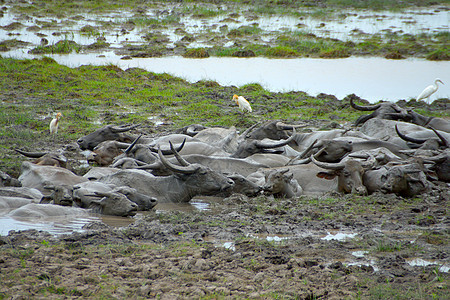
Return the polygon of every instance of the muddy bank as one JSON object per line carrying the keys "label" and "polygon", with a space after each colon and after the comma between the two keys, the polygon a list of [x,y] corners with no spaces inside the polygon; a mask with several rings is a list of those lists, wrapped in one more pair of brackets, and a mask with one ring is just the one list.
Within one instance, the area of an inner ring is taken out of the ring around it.
{"label": "muddy bank", "polygon": [[86,232],[56,237],[38,231],[13,232],[0,239],[2,296],[16,298],[78,296],[95,298],[114,297],[122,298],[159,297],[163,299],[218,298],[247,297],[253,299],[290,298],[311,299],[317,298],[336,299],[360,297],[414,299],[434,297],[444,299],[449,289],[449,239],[447,210],[448,194],[431,195],[427,200],[405,199],[388,195],[365,197],[332,195],[318,198],[278,199],[264,197],[250,198],[239,195],[210,203],[210,210],[179,212],[160,212],[138,217],[133,224],[123,228],[115,229],[101,223],[93,223],[85,228]]}

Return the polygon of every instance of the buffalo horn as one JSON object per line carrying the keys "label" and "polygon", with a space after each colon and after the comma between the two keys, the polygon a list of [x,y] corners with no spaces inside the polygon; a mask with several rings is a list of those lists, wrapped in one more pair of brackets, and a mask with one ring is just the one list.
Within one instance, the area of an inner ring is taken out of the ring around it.
{"label": "buffalo horn", "polygon": [[260,148],[275,148],[279,147],[284,146],[289,143],[294,139],[295,135],[295,128],[293,128],[293,132],[292,134],[288,139],[280,141],[276,143],[265,143],[261,141],[256,141],[256,146]]}
{"label": "buffalo horn", "polygon": [[245,139],[250,132],[252,130],[258,125],[260,124],[258,123],[256,123],[250,127],[243,132],[239,137],[240,141],[241,140]]}
{"label": "buffalo horn", "polygon": [[[324,169],[336,170],[340,170],[344,168],[346,166],[342,163],[333,163],[323,162],[316,160],[315,155],[311,155],[310,157],[312,162],[319,167],[323,168]],[[318,154],[320,152],[319,150]]]}
{"label": "buffalo horn", "polygon": [[188,166],[190,165],[187,161],[183,159],[179,153],[174,149],[173,145],[170,140],[169,142],[170,146],[170,147],[172,151],[174,154],[174,155],[182,167],[183,166]]}
{"label": "buffalo horn", "polygon": [[[171,150],[161,150],[162,152],[162,154],[167,155],[172,155],[175,153]],[[186,140],[185,138],[183,141],[177,149],[174,149],[179,152],[180,151],[182,150],[185,144]],[[149,149],[153,152],[158,152],[159,150],[159,146],[158,144],[158,149],[156,149],[153,147],[149,147]]]}
{"label": "buffalo horn", "polygon": [[422,144],[427,141],[425,140],[427,139],[420,139],[409,137],[405,135],[400,132],[397,125],[395,127],[396,131],[400,138],[401,138],[406,141],[411,142],[418,144]]}
{"label": "buffalo horn", "polygon": [[276,127],[281,130],[292,130],[294,128],[298,128],[305,127],[308,125],[306,124],[298,125],[294,125],[286,124],[280,121],[276,123]]}
{"label": "buffalo horn", "polygon": [[[295,160],[296,162],[296,164],[306,164],[310,162],[311,161],[309,157],[305,159],[303,159],[307,154],[316,144],[318,140],[317,139],[301,153],[295,157],[290,160],[286,165],[292,165]],[[301,159],[300,160],[300,161],[297,160]]]}
{"label": "buffalo horn", "polygon": [[193,125],[188,126],[186,130],[186,134],[192,137],[196,135],[199,131],[197,130],[198,128],[195,124]]}
{"label": "buffalo horn", "polygon": [[47,154],[47,152],[28,152],[17,149],[15,151],[25,156],[32,158],[39,158]]}
{"label": "buffalo horn", "polygon": [[358,110],[365,111],[374,111],[378,109],[381,105],[382,104],[378,104],[373,106],[362,106],[354,103],[352,98],[350,98],[350,103],[353,108]]}
{"label": "buffalo horn", "polygon": [[442,143],[442,145],[446,147],[447,148],[449,148],[449,144],[447,140],[436,130],[433,127],[429,126],[428,127],[433,130],[435,134],[439,137]]}
{"label": "buffalo horn", "polygon": [[134,140],[132,144],[128,146],[128,148],[124,151],[126,155],[127,154],[128,155],[131,151],[138,141],[142,136],[142,134],[140,135]]}
{"label": "buffalo horn", "polygon": [[125,132],[133,129],[138,127],[139,126],[141,125],[139,124],[135,124],[137,125],[133,125],[122,127],[111,127],[111,130],[116,133]]}
{"label": "buffalo horn", "polygon": [[198,167],[194,167],[193,165],[185,166],[178,166],[170,162],[165,158],[160,149],[159,144],[158,147],[158,154],[162,164],[170,170],[174,172],[182,173],[187,174],[191,174],[197,171],[198,169]]}

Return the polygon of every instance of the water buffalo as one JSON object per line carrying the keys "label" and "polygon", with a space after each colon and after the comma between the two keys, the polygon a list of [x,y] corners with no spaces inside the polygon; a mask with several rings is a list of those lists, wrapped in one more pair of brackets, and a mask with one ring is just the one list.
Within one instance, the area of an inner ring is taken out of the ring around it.
{"label": "water buffalo", "polygon": [[260,153],[276,153],[281,151],[279,150],[268,150],[271,149],[278,148],[286,145],[293,141],[295,136],[295,128],[293,133],[288,139],[280,141],[270,141],[259,140],[248,138],[240,139],[237,149],[235,153],[230,156],[232,157],[239,158],[243,158],[248,157],[253,154]]}
{"label": "water buffalo", "polygon": [[43,165],[59,167],[70,169],[70,165],[69,167],[67,163],[68,162],[67,158],[63,155],[59,153],[53,152],[28,152],[17,149],[15,151],[27,157],[32,158],[36,158],[36,160],[32,163],[39,165]]}
{"label": "water buffalo", "polygon": [[81,150],[92,150],[100,143],[107,140],[115,140],[123,142],[130,142],[135,139],[123,133],[134,129],[140,125],[123,126],[119,126],[108,125],[95,131],[85,136],[78,139],[77,142]]}
{"label": "water buffalo", "polygon": [[72,185],[48,185],[44,188],[53,192],[48,196],[45,196],[41,201],[40,203],[47,204],[51,202],[52,204],[64,206],[72,206],[73,204],[73,189]]}
{"label": "water buffalo", "polygon": [[[425,127],[410,123],[399,121],[387,120],[383,120],[375,118],[366,122],[360,129],[360,131],[369,136],[375,139],[379,139],[395,144],[400,147],[405,149],[409,149],[407,142],[402,139],[397,133],[395,127],[397,126],[399,131],[404,135],[406,135],[411,138],[422,139],[436,139],[436,133],[431,129]],[[436,130],[445,140],[450,141],[450,133],[442,131]]]}
{"label": "water buffalo", "polygon": [[15,178],[12,177],[6,173],[0,170],[0,187],[10,187],[8,186],[15,187],[20,187],[21,185],[20,181]]}
{"label": "water buffalo", "polygon": [[234,185],[233,181],[222,174],[208,168],[199,164],[190,164],[181,157],[171,145],[171,148],[176,156],[180,165],[176,165],[168,161],[159,148],[158,153],[161,163],[175,174],[167,176],[154,176],[146,171],[130,169],[120,171],[116,173],[100,178],[101,182],[114,184],[118,186],[128,186],[134,188],[141,193],[157,198],[159,202],[163,203],[168,202],[189,202],[195,195],[211,195],[229,189]]}
{"label": "water buffalo", "polygon": [[34,188],[24,187],[0,187],[0,198],[3,197],[14,197],[21,198],[30,199],[34,202],[38,202],[42,199],[43,195],[40,191]]}
{"label": "water buffalo", "polygon": [[395,127],[396,133],[397,133],[399,137],[408,142],[413,143],[408,145],[412,148],[418,148],[430,150],[436,150],[441,149],[445,150],[445,149],[449,148],[449,141],[446,140],[446,138],[433,128],[431,128],[436,135],[436,137],[434,138],[425,138],[427,139],[416,138],[410,137],[400,132],[399,128],[398,130],[398,126],[396,123]]}
{"label": "water buffalo", "polygon": [[426,192],[431,188],[432,184],[427,180],[426,175],[423,171],[423,167],[416,163],[403,163],[405,164],[391,165],[388,164],[376,169],[369,170],[364,173],[363,180],[364,184],[367,188],[369,194],[375,192],[390,193],[394,193],[401,196],[411,197]]}
{"label": "water buffalo", "polygon": [[175,133],[188,135],[192,137],[194,136],[203,130],[207,128],[206,127],[200,124],[192,124],[176,130]]}
{"label": "water buffalo", "polygon": [[[93,152],[89,155],[87,159],[90,164],[95,163],[101,166],[108,166],[117,160],[126,157],[130,157],[145,163],[152,163],[156,161],[158,157],[153,153],[157,153],[157,149],[155,147],[144,144],[137,144],[140,136],[134,140],[132,144],[115,141],[106,141],[102,142],[94,148]],[[181,151],[185,145],[186,141],[185,140],[177,147],[176,151]],[[168,155],[173,154],[171,150],[162,150],[163,154]]]}
{"label": "water buffalo", "polygon": [[294,125],[286,124],[280,121],[274,120],[272,121],[268,121],[262,125],[254,129],[249,132],[242,135],[245,139],[246,138],[261,140],[266,138],[274,140],[288,139],[289,136],[286,130],[293,130],[294,128],[298,128],[307,126],[306,124],[298,125]]}
{"label": "water buffalo", "polygon": [[337,177],[338,181],[337,184],[337,188],[338,192],[347,193],[354,193],[358,194],[363,195],[367,194],[367,189],[364,185],[362,181],[362,177],[367,168],[371,167],[375,162],[374,158],[364,163],[358,160],[352,159],[347,159],[342,161],[338,163],[333,163],[321,162],[315,159],[315,155],[311,155],[311,161],[316,165],[321,168],[328,170],[326,171],[321,171],[317,173],[317,177],[329,180],[333,179]]}
{"label": "water buffalo", "polygon": [[240,174],[234,173],[235,174],[230,174],[226,176],[232,180],[233,180],[234,184],[232,188],[225,192],[221,194],[217,194],[220,196],[224,196],[225,197],[229,196],[234,193],[238,193],[243,194],[249,196],[255,196],[261,192],[262,191],[262,187],[247,179],[247,178]]}
{"label": "water buffalo", "polygon": [[270,170],[265,173],[265,183],[262,189],[267,193],[269,193],[279,197],[291,198],[300,196],[302,194],[303,190],[296,180],[293,177],[293,173],[289,171],[289,168],[284,170]]}
{"label": "water buffalo", "polygon": [[78,205],[82,207],[89,207],[92,201],[96,201],[98,197],[95,193],[118,193],[123,195],[130,201],[134,203],[138,206],[137,209],[143,211],[151,210],[157,203],[157,199],[139,192],[135,189],[125,186],[116,186],[111,184],[107,184],[100,182],[92,181],[81,183],[74,186],[74,198]]}
{"label": "water buffalo", "polygon": [[29,219],[46,219],[50,217],[59,217],[82,216],[87,216],[88,212],[80,208],[55,205],[47,204],[42,204],[30,203],[9,212],[7,216],[20,219],[24,218]]}
{"label": "water buffalo", "polygon": [[394,103],[388,102],[379,103],[379,104],[371,106],[364,106],[355,104],[353,100],[354,97],[350,97],[350,103],[353,108],[362,111],[374,111],[368,115],[361,116],[355,121],[355,126],[357,126],[364,123],[370,119],[375,118],[394,120],[402,119],[406,112],[407,111]]}
{"label": "water buffalo", "polygon": [[138,208],[137,204],[131,201],[124,195],[120,193],[116,192],[97,192],[97,191],[89,196],[97,197],[97,201],[92,199],[89,201],[83,202],[81,199],[77,198],[74,199],[77,205],[80,207],[88,209],[93,212],[96,213],[108,215],[121,216],[125,217],[130,216],[134,216],[137,212]]}
{"label": "water buffalo", "polygon": [[27,198],[17,197],[1,196],[0,199],[0,216],[12,209],[15,209],[28,204],[33,203],[33,201],[32,200]]}
{"label": "water buffalo", "polygon": [[68,170],[64,168],[59,167],[47,166],[36,165],[29,162],[22,162],[22,170],[21,174],[18,179],[24,187],[28,187],[35,188],[42,192],[44,195],[48,195],[51,193],[44,187],[51,185],[55,186],[60,185],[64,185],[71,186],[82,182],[89,181],[85,177],[79,176]]}
{"label": "water buffalo", "polygon": [[406,114],[403,119],[406,121],[422,126],[427,127],[431,127],[437,130],[443,131],[449,133],[450,133],[450,121],[442,118],[434,117],[428,117],[420,114],[416,112],[411,109],[408,109]]}

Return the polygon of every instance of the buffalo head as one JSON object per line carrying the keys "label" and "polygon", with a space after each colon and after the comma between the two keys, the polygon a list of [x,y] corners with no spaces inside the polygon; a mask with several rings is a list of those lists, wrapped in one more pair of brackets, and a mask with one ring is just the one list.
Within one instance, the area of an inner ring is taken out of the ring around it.
{"label": "buffalo head", "polygon": [[128,137],[123,135],[124,132],[131,130],[139,126],[140,125],[125,126],[117,127],[112,125],[108,125],[95,131],[85,136],[78,139],[77,142],[81,150],[92,150],[99,144],[104,141],[111,140],[118,140],[124,142],[131,142],[132,139]]}
{"label": "buffalo head", "polygon": [[191,164],[182,158],[173,146],[169,141],[171,149],[180,165],[176,165],[167,160],[159,148],[158,150],[158,154],[162,164],[168,169],[172,171],[176,177],[180,179],[184,182],[187,193],[208,195],[209,194],[214,194],[221,191],[225,191],[232,188],[234,184],[233,180],[228,178],[222,174],[215,171],[205,166],[198,164]]}
{"label": "buffalo head", "polygon": [[288,139],[275,142],[267,142],[259,140],[251,139],[240,139],[239,144],[235,153],[230,157],[239,158],[245,158],[254,154],[259,153],[277,153],[277,151],[272,151],[268,150],[284,146],[290,143],[294,138],[295,132],[295,128],[292,135]]}
{"label": "buffalo head", "polygon": [[354,193],[363,195],[367,193],[367,189],[363,183],[362,177],[366,169],[370,168],[375,162],[373,156],[370,162],[363,163],[359,161],[354,159],[350,159],[344,160],[338,163],[333,163],[321,162],[317,160],[314,155],[311,155],[311,159],[313,163],[322,168],[328,170],[328,172],[319,172],[317,175],[318,177],[330,180],[336,177],[338,178],[338,191],[345,193]]}

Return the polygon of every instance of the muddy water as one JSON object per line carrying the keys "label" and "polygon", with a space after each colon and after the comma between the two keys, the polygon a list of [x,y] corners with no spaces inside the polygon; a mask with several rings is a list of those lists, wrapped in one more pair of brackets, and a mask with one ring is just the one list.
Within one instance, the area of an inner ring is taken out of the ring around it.
{"label": "muddy water", "polygon": [[[26,218],[15,219],[7,215],[10,211],[2,210],[0,213],[0,236],[6,236],[10,230],[18,231],[23,230],[34,229],[48,232],[53,235],[68,234],[75,232],[79,232],[83,231],[83,226],[93,222],[102,222],[112,227],[124,227],[131,224],[136,219],[130,218],[93,214],[90,214],[86,216],[62,217],[49,217],[44,219]],[[188,212],[198,210],[210,210],[210,203],[206,201],[211,201],[210,197],[207,199],[194,199],[189,203],[172,204],[168,203],[163,204],[159,204],[155,207],[157,213],[172,211],[179,211]],[[144,215],[149,212],[140,212],[139,214]]]}
{"label": "muddy water", "polygon": [[[240,86],[252,83],[258,83],[272,92],[303,91],[314,96],[320,93],[332,94],[341,99],[348,95],[353,93],[371,102],[382,100],[393,101],[414,98],[427,86],[433,82],[435,78],[439,78],[447,85],[441,85],[431,100],[450,97],[450,61],[435,62],[417,59],[397,60],[389,60],[377,57],[371,58],[352,57],[343,59],[315,59],[309,58],[287,59],[271,59],[259,57],[251,58],[224,58],[212,57],[204,59],[193,59],[176,56],[153,58],[137,58],[130,60],[122,60],[112,52],[108,52],[101,55],[94,54],[51,55],[58,63],[72,67],[89,64],[96,65],[114,64],[124,69],[132,67],[138,67],[155,73],[167,73],[194,82],[201,80],[213,80],[222,85],[231,85]],[[21,50],[17,50],[4,53],[3,57],[27,58],[40,57],[28,54]]]}

